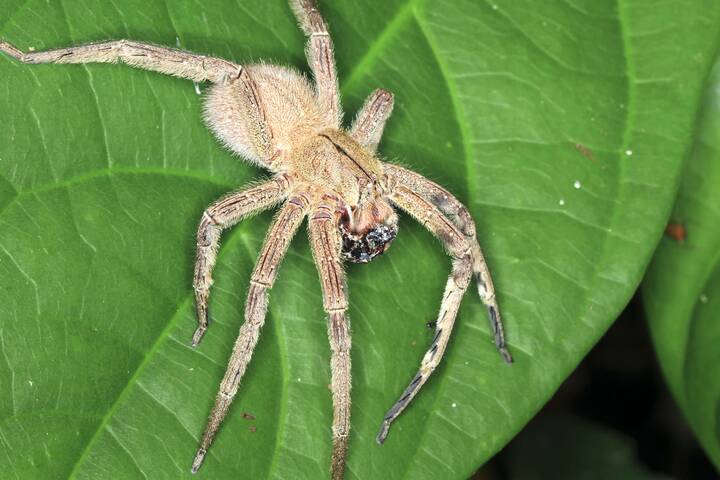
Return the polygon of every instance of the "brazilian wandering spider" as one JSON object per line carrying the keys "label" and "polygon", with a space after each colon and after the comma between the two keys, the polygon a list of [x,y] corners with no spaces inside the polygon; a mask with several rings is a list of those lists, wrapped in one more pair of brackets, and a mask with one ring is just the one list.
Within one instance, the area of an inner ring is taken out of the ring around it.
{"label": "brazilian wandering spider", "polygon": [[476,238],[475,225],[467,209],[451,194],[433,182],[403,167],[381,162],[375,152],[393,106],[393,94],[380,88],[371,94],[349,130],[344,130],[331,37],[313,0],[289,0],[304,33],[308,36],[307,54],[315,85],[290,68],[263,64],[242,66],[225,60],[127,40],[113,41],[25,54],[7,42],[0,41],[0,50],[25,63],[121,63],[213,85],[205,101],[205,118],[209,127],[230,150],[274,173],[272,179],[227,196],[213,203],[203,214],[197,234],[197,257],[193,281],[199,325],[191,341],[197,347],[208,326],[208,299],[221,231],[250,215],[283,203],[270,229],[251,278],[243,323],[212,411],[191,468],[197,472],[233,400],[254,349],[266,315],[268,291],[274,283],[279,266],[291,240],[304,218],[308,216],[311,247],[320,277],[331,348],[331,385],[334,409],[331,477],[339,480],[344,474],[350,427],[350,331],[347,316],[348,298],[342,261],[366,263],[386,251],[397,233],[397,216],[393,207],[406,211],[440,239],[453,261],[435,328],[436,333],[415,377],[385,416],[376,442],[383,444],[391,424],[409,404],[441,360],[448,343],[461,300],[474,274],[479,294],[488,311],[496,345],[505,361],[512,362],[505,340],[491,277]]}

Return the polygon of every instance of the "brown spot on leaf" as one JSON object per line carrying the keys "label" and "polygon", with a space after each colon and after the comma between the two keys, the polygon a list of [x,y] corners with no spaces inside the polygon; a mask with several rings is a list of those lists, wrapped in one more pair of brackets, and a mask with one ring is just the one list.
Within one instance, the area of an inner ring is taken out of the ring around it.
{"label": "brown spot on leaf", "polygon": [[590,148],[586,146],[581,143],[575,143],[574,146],[581,154],[587,158],[592,161],[595,161],[596,159],[594,154]]}
{"label": "brown spot on leaf", "polygon": [[671,222],[666,225],[665,234],[673,239],[679,243],[683,242],[687,236],[687,231],[684,225],[680,223]]}

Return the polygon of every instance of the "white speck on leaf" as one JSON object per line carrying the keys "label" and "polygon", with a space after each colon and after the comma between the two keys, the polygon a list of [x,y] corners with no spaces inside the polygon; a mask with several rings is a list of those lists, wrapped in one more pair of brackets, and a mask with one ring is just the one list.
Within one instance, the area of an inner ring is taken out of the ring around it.
{"label": "white speck on leaf", "polygon": [[573,188],[580,189],[581,187],[581,182],[578,180],[576,180],[573,185],[575,187]]}
{"label": "white speck on leaf", "polygon": [[456,403],[452,403],[452,408],[456,408],[457,406],[457,404]]}
{"label": "white speck on leaf", "polygon": [[565,204],[565,200],[561,198],[558,203],[560,206],[564,206]]}
{"label": "white speck on leaf", "polygon": [[708,302],[708,298],[706,294],[704,293],[702,293],[699,298],[700,302],[704,304]]}
{"label": "white speck on leaf", "polygon": [[629,149],[625,151],[625,153],[627,156],[631,156],[633,153],[634,152],[630,149]]}

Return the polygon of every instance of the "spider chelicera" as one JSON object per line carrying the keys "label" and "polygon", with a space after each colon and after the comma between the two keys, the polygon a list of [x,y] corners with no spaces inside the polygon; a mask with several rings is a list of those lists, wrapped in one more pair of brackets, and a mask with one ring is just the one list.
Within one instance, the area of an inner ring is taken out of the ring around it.
{"label": "spider chelicera", "polygon": [[291,68],[272,65],[241,65],[225,60],[128,40],[106,42],[25,54],[7,42],[0,41],[0,50],[25,63],[119,63],[212,84],[205,101],[205,118],[209,127],[230,150],[274,173],[272,179],[219,199],[203,212],[198,231],[194,287],[199,324],[191,343],[197,346],[208,326],[208,298],[221,232],[246,217],[282,203],[270,229],[251,277],[243,325],[235,344],[210,417],[191,468],[197,472],[233,400],[256,345],[266,316],[268,292],[276,279],[278,268],[291,240],[304,218],[308,217],[311,246],[320,277],[331,348],[331,385],[334,409],[331,475],[335,480],[343,477],[350,429],[350,331],[347,317],[348,297],[342,261],[367,263],[385,251],[397,234],[396,206],[413,216],[440,239],[453,260],[431,344],[415,377],[385,416],[376,442],[383,443],[393,422],[417,394],[441,360],[449,340],[461,300],[474,275],[477,281],[479,294],[488,311],[496,345],[506,362],[513,361],[506,345],[492,280],[476,238],[475,225],[467,209],[450,192],[411,170],[380,161],[375,152],[393,105],[393,94],[379,88],[369,96],[350,129],[344,129],[332,43],[327,27],[313,0],[290,0],[290,4],[308,38],[307,53],[315,84]]}

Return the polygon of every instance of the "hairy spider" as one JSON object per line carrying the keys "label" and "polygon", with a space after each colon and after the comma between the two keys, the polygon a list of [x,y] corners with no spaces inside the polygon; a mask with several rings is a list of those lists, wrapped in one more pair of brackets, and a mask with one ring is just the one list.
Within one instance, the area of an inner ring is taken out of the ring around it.
{"label": "hairy spider", "polygon": [[328,316],[328,334],[331,347],[331,384],[334,410],[331,476],[335,479],[343,478],[350,426],[350,331],[347,317],[348,297],[342,260],[365,263],[386,251],[398,231],[395,206],[409,213],[440,239],[453,261],[437,321],[433,322],[436,333],[415,377],[385,416],[376,442],[383,444],[392,423],[417,394],[441,360],[449,340],[461,300],[474,274],[479,294],[488,311],[496,345],[506,362],[513,361],[506,346],[492,280],[476,238],[475,225],[467,209],[448,191],[420,175],[402,167],[382,162],[375,152],[393,107],[393,94],[379,88],[369,96],[350,129],[344,130],[332,43],[327,27],[313,0],[290,0],[290,4],[308,40],[307,54],[315,85],[291,68],[265,64],[241,65],[225,60],[128,40],[113,41],[25,54],[7,42],[0,41],[0,50],[25,63],[121,63],[201,82],[213,82],[205,102],[205,121],[228,149],[274,173],[272,179],[219,199],[203,212],[197,235],[197,256],[193,283],[199,324],[191,343],[197,346],[208,326],[208,299],[221,231],[250,215],[282,203],[263,246],[250,281],[245,317],[191,469],[197,472],[233,400],[257,342],[266,315],[268,292],[276,279],[278,268],[291,240],[304,218],[308,216],[310,240],[322,287],[324,309]]}

